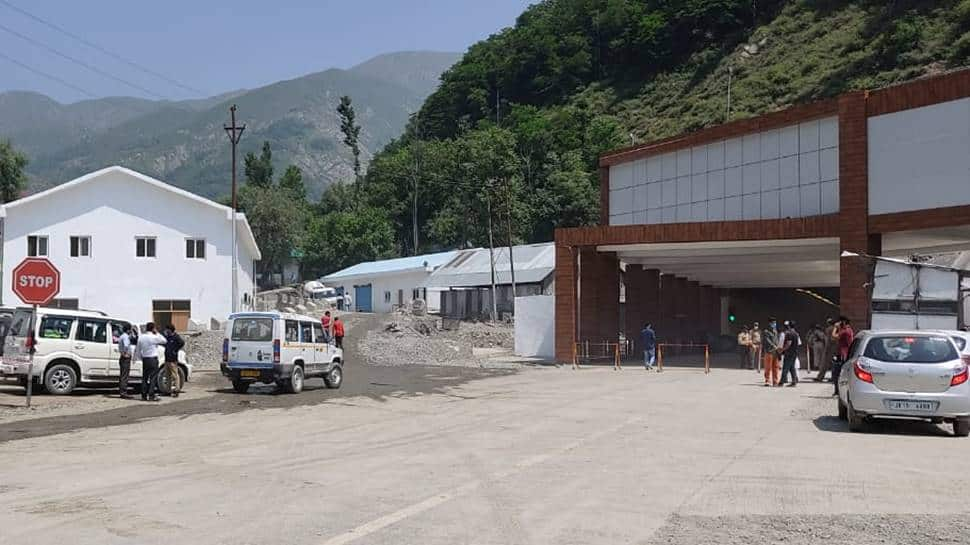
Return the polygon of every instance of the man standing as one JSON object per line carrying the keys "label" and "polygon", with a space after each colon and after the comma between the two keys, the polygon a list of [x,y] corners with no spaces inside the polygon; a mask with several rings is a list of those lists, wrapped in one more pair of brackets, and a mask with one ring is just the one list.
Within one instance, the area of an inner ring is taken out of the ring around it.
{"label": "man standing", "polygon": [[796,368],[796,363],[798,352],[798,348],[801,343],[800,338],[795,328],[795,321],[786,322],[786,328],[783,339],[783,344],[780,348],[783,364],[779,386],[785,384],[789,375],[791,376],[790,388],[798,385],[798,374]]}
{"label": "man standing", "polygon": [[651,323],[646,323],[641,333],[641,339],[643,344],[644,364],[645,369],[648,371],[652,370],[656,357],[656,336]]}
{"label": "man standing", "polygon": [[174,325],[170,324],[164,329],[165,345],[164,352],[165,358],[164,371],[169,379],[171,397],[178,398],[180,391],[179,385],[178,354],[185,344],[183,339],[176,333]]}
{"label": "man standing", "polygon": [[149,322],[146,326],[146,331],[138,338],[136,351],[142,362],[141,397],[143,401],[159,401],[156,390],[156,381],[159,367],[158,354],[158,346],[166,344],[165,338],[156,332],[154,323]]}
{"label": "man standing", "polygon": [[762,357],[762,336],[759,323],[754,321],[753,327],[750,332],[751,340],[751,362],[749,365],[749,369],[760,369],[760,361]]}
{"label": "man standing", "polygon": [[823,364],[825,348],[825,334],[822,328],[819,324],[814,324],[808,333],[807,337],[808,343],[808,349],[811,355],[811,362],[817,368],[821,369]]}
{"label": "man standing", "polygon": [[836,362],[833,369],[834,395],[838,395],[839,389],[838,382],[842,367],[848,358],[850,348],[854,340],[854,332],[849,318],[841,316],[839,322],[836,332],[837,336],[836,346],[837,348],[837,364]]}
{"label": "man standing", "polygon": [[331,313],[328,309],[321,318],[321,324],[323,329],[325,342],[329,344],[331,340],[331,328],[332,322]]}
{"label": "man standing", "polygon": [[334,317],[333,328],[335,343],[336,348],[343,348],[342,344],[345,333],[343,323],[339,317]]}
{"label": "man standing", "polygon": [[747,325],[743,325],[737,337],[739,360],[739,368],[743,369],[750,366],[752,345],[751,337],[749,328]]}
{"label": "man standing", "polygon": [[779,359],[779,335],[777,321],[775,318],[769,318],[768,328],[763,331],[762,336],[762,341],[764,353],[764,371],[765,387],[777,386],[780,378]]}
{"label": "man standing", "polygon": [[830,317],[826,321],[826,326],[822,334],[824,343],[823,352],[821,359],[818,364],[820,370],[814,380],[818,382],[824,381],[826,372],[832,369],[835,350],[835,323]]}
{"label": "man standing", "polygon": [[131,327],[128,323],[122,326],[122,333],[118,340],[120,377],[119,375],[119,394],[122,399],[131,399],[132,396],[127,393],[133,351],[133,347],[131,341]]}

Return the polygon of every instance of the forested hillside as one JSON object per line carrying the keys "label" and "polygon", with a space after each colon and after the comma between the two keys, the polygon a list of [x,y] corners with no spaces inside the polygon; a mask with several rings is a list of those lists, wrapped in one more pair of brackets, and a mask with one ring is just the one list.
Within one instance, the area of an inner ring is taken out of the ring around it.
{"label": "forested hillside", "polygon": [[[664,137],[859,88],[871,88],[967,65],[970,54],[970,0],[919,1],[915,0],[547,0],[529,8],[514,25],[471,47],[462,59],[442,76],[442,83],[412,119],[405,134],[374,157],[359,194],[369,213],[387,216],[401,253],[487,243],[487,219],[493,219],[498,244],[505,242],[510,225],[515,241],[550,241],[555,227],[593,223],[598,217],[597,155],[607,149]],[[726,98],[729,69],[733,73],[732,110],[727,115]],[[417,245],[413,233],[414,217],[418,226]],[[347,193],[340,185],[332,193]]]}

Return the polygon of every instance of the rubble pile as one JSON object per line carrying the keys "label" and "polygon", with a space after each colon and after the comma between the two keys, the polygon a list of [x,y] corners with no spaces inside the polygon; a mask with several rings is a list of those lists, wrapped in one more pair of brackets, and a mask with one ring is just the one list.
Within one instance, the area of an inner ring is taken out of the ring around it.
{"label": "rubble pile", "polygon": [[206,331],[182,334],[186,344],[185,349],[187,361],[192,364],[195,370],[206,369],[218,370],[222,357],[222,347],[224,335],[223,330],[208,330]]}
{"label": "rubble pile", "polygon": [[502,348],[511,350],[513,345],[513,331],[511,325],[470,322],[462,322],[458,328],[450,330],[442,329],[441,320],[433,316],[417,316],[404,311],[394,314],[381,328],[367,332],[360,344],[361,353],[370,363],[378,365],[398,365],[473,366],[478,367],[483,364],[473,353],[474,348]]}

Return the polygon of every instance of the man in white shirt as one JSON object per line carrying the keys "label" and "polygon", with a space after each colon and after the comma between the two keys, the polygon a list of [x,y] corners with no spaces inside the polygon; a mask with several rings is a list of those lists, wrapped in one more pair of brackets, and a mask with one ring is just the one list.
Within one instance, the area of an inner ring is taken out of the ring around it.
{"label": "man in white shirt", "polygon": [[166,339],[156,331],[155,324],[150,322],[146,326],[146,331],[138,337],[136,353],[142,362],[141,395],[143,401],[159,401],[156,389],[156,381],[159,368],[158,346],[166,344]]}

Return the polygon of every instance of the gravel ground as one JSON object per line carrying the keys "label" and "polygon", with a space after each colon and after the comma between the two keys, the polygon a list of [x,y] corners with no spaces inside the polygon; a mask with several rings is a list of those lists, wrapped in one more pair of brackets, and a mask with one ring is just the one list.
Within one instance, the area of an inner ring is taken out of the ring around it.
{"label": "gravel ground", "polygon": [[956,523],[957,517],[904,514],[879,514],[875,515],[842,515],[792,516],[776,515],[707,517],[674,515],[653,537],[649,543],[653,545],[693,545],[703,543],[723,545],[754,545],[784,543],[788,545],[811,545],[822,543],[829,545],[938,544],[956,543],[965,544],[970,540],[963,524]]}
{"label": "gravel ground", "polygon": [[405,314],[396,314],[386,320],[383,328],[366,332],[361,344],[361,352],[372,365],[416,365],[482,367],[508,367],[509,364],[491,362],[474,354],[472,349],[483,348],[512,351],[513,346],[513,327],[507,324],[491,324],[476,322],[462,322],[457,330],[441,330],[441,320],[432,316],[417,317]]}

